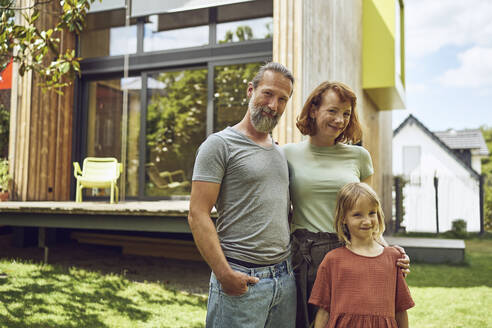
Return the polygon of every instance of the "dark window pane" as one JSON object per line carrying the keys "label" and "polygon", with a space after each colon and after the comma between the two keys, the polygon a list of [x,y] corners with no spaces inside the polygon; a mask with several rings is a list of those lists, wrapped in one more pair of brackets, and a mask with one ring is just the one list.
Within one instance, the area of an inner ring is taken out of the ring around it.
{"label": "dark window pane", "polygon": [[[133,77],[125,79],[118,79],[93,81],[88,83],[89,92],[88,111],[87,148],[87,156],[94,157],[115,157],[120,162],[122,162],[122,133],[123,111],[123,102],[124,90],[128,89],[128,126],[126,138],[126,159],[123,164],[126,179],[125,192],[126,196],[138,196],[138,190],[139,150],[138,146],[140,129],[140,97],[141,81],[140,77]],[[84,191],[85,195],[109,196],[109,189],[95,189],[91,191]]]}
{"label": "dark window pane", "polygon": [[80,36],[80,56],[84,58],[111,56],[136,53],[137,47],[137,30],[136,25],[131,25],[129,26],[123,26],[98,29],[88,29],[83,31]]}
{"label": "dark window pane", "polygon": [[147,110],[146,133],[147,154],[145,196],[160,196],[189,195],[194,158],[199,145],[204,141],[206,132],[207,82],[207,69],[191,69],[179,71],[157,73],[149,75],[147,83],[148,87],[148,105]]}
{"label": "dark window pane", "polygon": [[[123,93],[120,87],[120,79],[115,80],[93,81],[88,84],[89,90],[88,119],[87,142],[87,157],[113,157],[117,158],[118,162],[121,162],[121,125],[122,115]],[[109,196],[110,192],[109,188],[104,189],[100,188],[84,189],[84,197],[89,196]]]}
{"label": "dark window pane", "polygon": [[253,63],[221,66],[215,66],[214,77],[214,132],[221,131],[227,126],[231,126],[239,122],[245,114],[248,106],[247,87],[248,82],[252,80],[262,63],[257,62]]}
{"label": "dark window pane", "polygon": [[120,87],[120,79],[113,80],[95,81],[89,83],[89,97],[88,120],[87,143],[87,155],[97,157],[116,157],[120,162],[121,158],[121,123],[122,115],[123,93]]}
{"label": "dark window pane", "polygon": [[117,10],[107,11],[91,13],[87,15],[85,27],[80,35],[80,56],[85,58],[111,56],[136,53],[137,43],[137,35],[136,20],[131,18],[129,26],[125,26],[125,9],[119,9]]}

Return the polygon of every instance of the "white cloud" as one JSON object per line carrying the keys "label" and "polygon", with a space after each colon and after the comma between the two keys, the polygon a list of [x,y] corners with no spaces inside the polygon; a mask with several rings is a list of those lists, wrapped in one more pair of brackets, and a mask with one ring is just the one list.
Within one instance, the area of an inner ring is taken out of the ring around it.
{"label": "white cloud", "polygon": [[438,81],[445,86],[466,87],[492,87],[492,47],[487,48],[481,47],[473,47],[457,55],[461,65],[458,68],[447,70],[443,75],[438,78]]}
{"label": "white cloud", "polygon": [[475,45],[484,46],[492,46],[492,1],[480,0],[452,0],[440,1],[418,0],[405,1],[405,10],[406,16],[405,21],[407,34],[406,35],[406,47],[409,58],[417,58],[437,52],[441,48],[448,45],[459,46]]}

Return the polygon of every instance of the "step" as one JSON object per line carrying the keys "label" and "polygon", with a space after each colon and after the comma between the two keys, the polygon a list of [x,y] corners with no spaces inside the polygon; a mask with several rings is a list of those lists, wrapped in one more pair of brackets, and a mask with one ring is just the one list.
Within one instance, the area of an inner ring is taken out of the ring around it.
{"label": "step", "polygon": [[456,264],[464,262],[465,244],[464,240],[456,239],[421,238],[401,237],[396,237],[384,236],[385,240],[391,245],[398,245],[404,248],[406,252],[411,259],[411,261],[429,263],[454,263]]}

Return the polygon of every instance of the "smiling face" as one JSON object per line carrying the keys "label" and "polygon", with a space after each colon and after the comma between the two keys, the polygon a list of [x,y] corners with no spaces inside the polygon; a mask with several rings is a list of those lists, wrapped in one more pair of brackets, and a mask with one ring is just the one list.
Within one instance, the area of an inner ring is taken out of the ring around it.
{"label": "smiling face", "polygon": [[310,112],[310,117],[315,121],[316,127],[316,135],[311,138],[315,138],[318,144],[327,145],[335,145],[335,140],[347,127],[350,121],[352,110],[350,101],[341,101],[337,93],[330,89],[323,93],[321,105]]}
{"label": "smiling face", "polygon": [[378,210],[378,204],[365,197],[361,197],[355,204],[353,208],[347,212],[345,217],[344,222],[350,234],[351,240],[353,243],[354,238],[361,240],[369,240],[373,239],[380,229],[379,225]]}
{"label": "smiling face", "polygon": [[248,88],[248,95],[250,98],[248,109],[249,109],[250,119],[252,125],[258,132],[267,133],[271,132],[278,122],[279,119],[283,113],[292,92],[292,82],[280,73],[272,71],[265,71],[261,80],[257,87],[255,89],[250,81]]}

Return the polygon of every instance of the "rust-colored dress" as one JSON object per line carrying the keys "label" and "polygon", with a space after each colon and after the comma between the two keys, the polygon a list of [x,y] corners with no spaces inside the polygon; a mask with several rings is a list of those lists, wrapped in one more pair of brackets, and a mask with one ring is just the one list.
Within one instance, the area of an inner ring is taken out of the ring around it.
{"label": "rust-colored dress", "polygon": [[398,328],[394,313],[406,310],[414,306],[409,289],[405,281],[401,270],[397,268],[396,261],[401,255],[397,250],[391,247],[386,247],[381,254],[375,257],[367,257],[356,254],[343,246],[328,253],[319,267],[316,280],[310,298],[308,302],[326,310],[330,315],[329,324],[325,327],[332,328],[338,327],[363,328]]}

